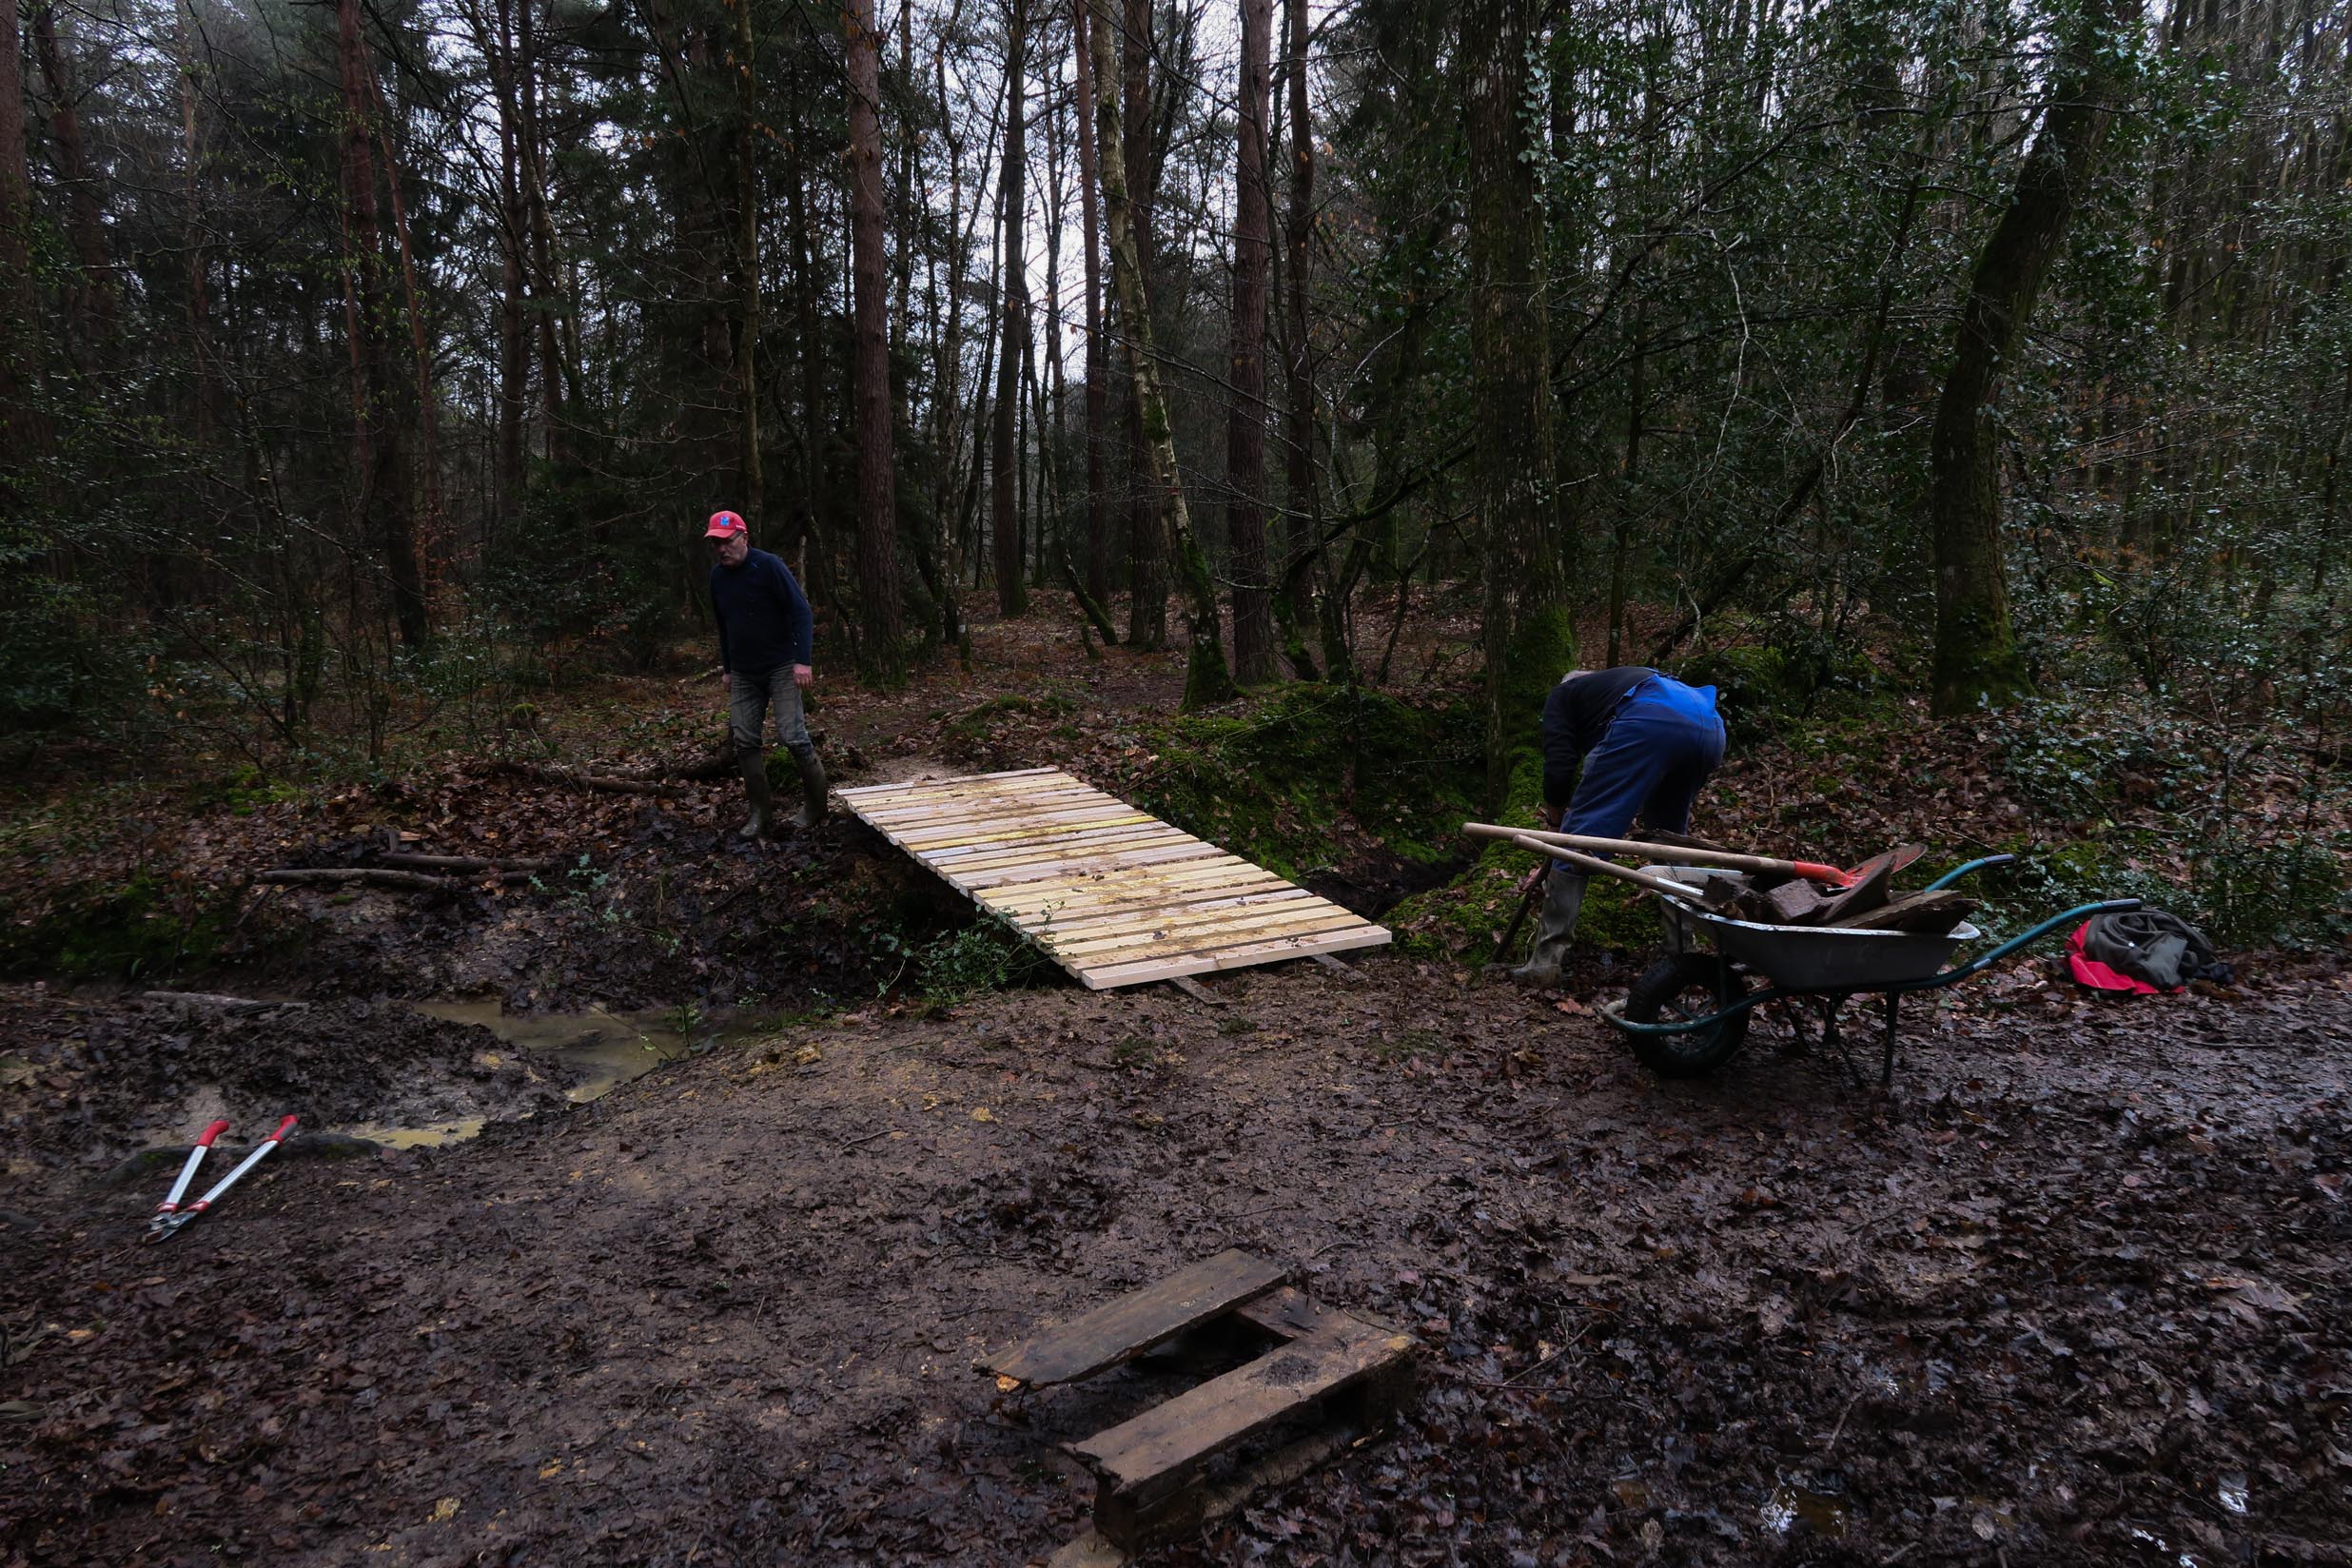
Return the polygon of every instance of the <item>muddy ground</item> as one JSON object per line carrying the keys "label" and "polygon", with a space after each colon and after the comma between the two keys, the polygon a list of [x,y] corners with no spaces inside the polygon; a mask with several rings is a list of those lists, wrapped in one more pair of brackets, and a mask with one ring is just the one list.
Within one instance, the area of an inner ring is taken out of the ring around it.
{"label": "muddy ground", "polygon": [[[2023,960],[1915,1009],[1892,1095],[1768,1019],[1716,1078],[1660,1084],[1588,1009],[1630,977],[1623,961],[1588,959],[1566,1008],[1480,978],[1473,963],[1388,953],[1351,960],[1353,980],[1303,963],[1211,979],[1218,1006],[1155,988],[1103,996],[1054,983],[956,1002],[908,992],[908,950],[957,917],[896,855],[847,823],[774,847],[735,843],[731,788],[689,783],[667,801],[528,786],[455,761],[372,788],[133,824],[177,857],[174,887],[280,865],[365,865],[388,829],[431,851],[559,859],[537,882],[426,895],[298,889],[247,893],[218,970],[174,982],[306,1003],[245,1012],[51,984],[0,991],[0,1564],[1039,1563],[1084,1530],[1092,1484],[1059,1449],[1199,1374],[1151,1365],[1068,1389],[1002,1395],[973,1357],[1230,1245],[1291,1264],[1310,1292],[1418,1337],[1421,1392],[1393,1431],[1158,1558],[1172,1563],[2275,1563],[2352,1561],[2352,1323],[2338,1287],[2352,1270],[2351,985],[2335,958],[2244,961],[2237,990],[2121,1004],[2081,995]],[[1171,705],[1177,660],[1016,644],[983,627],[981,677],[938,670],[892,698],[841,698],[823,717],[845,782],[1053,758],[1110,787],[1135,750],[1124,715]],[[290,1108],[320,1131],[486,1120],[470,1143],[307,1159],[300,1138],[207,1218],[160,1248],[135,1241],[169,1170],[121,1171],[125,1156],[230,1113],[238,1141]],[[726,1041],[575,1107],[566,1064],[403,1005],[423,997],[488,997],[512,1010],[665,1006]],[[1067,756],[1034,734],[959,753],[950,720],[995,689],[1049,676],[1088,693]],[[1978,843],[2012,808],[1973,782],[1950,798],[1872,783],[1870,834]],[[1726,771],[1759,822],[1820,819],[1824,784],[1762,758]],[[708,732],[710,704],[680,701],[631,755],[567,733],[572,761],[619,767]],[[1326,868],[1375,905],[1414,889],[1396,866]]]}
{"label": "muddy ground", "polygon": [[2352,993],[2321,976],[2283,981],[2255,999],[2096,1006],[2019,976],[1919,1024],[1893,1097],[1845,1083],[1833,1058],[1787,1053],[1770,1028],[1717,1079],[1661,1086],[1591,1019],[1392,956],[1349,981],[1305,965],[1220,980],[1223,1009],[1166,994],[1005,993],[934,1016],[852,1016],[666,1068],[584,1108],[496,1127],[475,1143],[342,1163],[284,1162],[165,1249],[132,1244],[151,1194],[52,1185],[35,1228],[8,1234],[9,1414],[0,1430],[0,1559],[11,1563],[1030,1562],[1080,1530],[1089,1493],[1054,1445],[1119,1418],[1160,1386],[1140,1376],[1009,1399],[970,1366],[980,1350],[1229,1245],[1296,1263],[1315,1295],[1402,1325],[1423,1343],[1424,1393],[1392,1436],[1272,1495],[1167,1561],[2341,1562],[2352,1532],[2345,1414],[2352,1115],[2341,1078]]}

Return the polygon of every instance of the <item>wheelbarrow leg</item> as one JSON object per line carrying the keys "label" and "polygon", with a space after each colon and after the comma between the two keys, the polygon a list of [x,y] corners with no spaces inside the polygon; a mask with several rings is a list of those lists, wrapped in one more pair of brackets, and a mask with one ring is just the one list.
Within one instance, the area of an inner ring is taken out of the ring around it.
{"label": "wheelbarrow leg", "polygon": [[1860,1075],[1843,1043],[1839,1028],[1838,1015],[1845,1002],[1850,999],[1849,993],[1823,997],[1824,1012],[1822,1041],[1825,1051],[1834,1051],[1848,1079],[1857,1088],[1861,1087]]}
{"label": "wheelbarrow leg", "polygon": [[1882,1089],[1890,1089],[1897,1045],[1899,992],[1890,991],[1885,994],[1885,1033],[1881,1083]]}

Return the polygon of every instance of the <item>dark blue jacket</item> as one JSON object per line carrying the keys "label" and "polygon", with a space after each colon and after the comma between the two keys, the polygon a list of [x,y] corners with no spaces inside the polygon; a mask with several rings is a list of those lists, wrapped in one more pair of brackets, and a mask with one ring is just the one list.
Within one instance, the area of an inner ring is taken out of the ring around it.
{"label": "dark blue jacket", "polygon": [[810,606],[787,565],[775,555],[753,548],[740,566],[714,565],[711,577],[711,593],[719,637],[722,666],[730,671],[757,676],[783,666],[812,664],[813,620]]}

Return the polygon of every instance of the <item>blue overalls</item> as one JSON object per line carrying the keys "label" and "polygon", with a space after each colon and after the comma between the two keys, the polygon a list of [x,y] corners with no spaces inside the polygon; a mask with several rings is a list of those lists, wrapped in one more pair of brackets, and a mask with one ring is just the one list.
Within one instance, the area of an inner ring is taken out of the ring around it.
{"label": "blue overalls", "polygon": [[1679,833],[1685,832],[1697,793],[1725,756],[1725,728],[1715,709],[1715,687],[1691,687],[1666,675],[1654,675],[1634,687],[1621,700],[1600,741],[1588,754],[1562,824],[1563,833],[1623,839],[1637,816],[1649,828]]}

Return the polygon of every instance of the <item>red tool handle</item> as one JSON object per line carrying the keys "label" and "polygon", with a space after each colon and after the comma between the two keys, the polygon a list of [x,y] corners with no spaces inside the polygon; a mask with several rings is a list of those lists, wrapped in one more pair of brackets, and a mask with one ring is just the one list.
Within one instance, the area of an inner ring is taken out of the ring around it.
{"label": "red tool handle", "polygon": [[228,1129],[230,1123],[225,1118],[212,1122],[196,1140],[196,1147],[207,1148],[212,1146],[219,1135]]}
{"label": "red tool handle", "polygon": [[283,1142],[286,1135],[297,1124],[300,1118],[296,1115],[290,1114],[285,1116],[275,1131],[265,1142],[274,1143]]}
{"label": "red tool handle", "polygon": [[1818,863],[1797,861],[1792,863],[1795,874],[1805,879],[1842,888],[1851,884],[1854,878],[1849,871]]}

